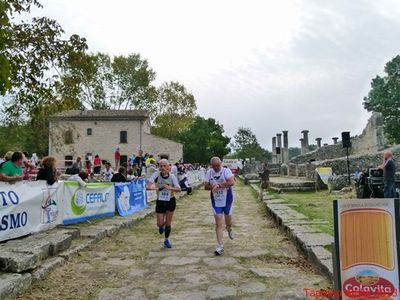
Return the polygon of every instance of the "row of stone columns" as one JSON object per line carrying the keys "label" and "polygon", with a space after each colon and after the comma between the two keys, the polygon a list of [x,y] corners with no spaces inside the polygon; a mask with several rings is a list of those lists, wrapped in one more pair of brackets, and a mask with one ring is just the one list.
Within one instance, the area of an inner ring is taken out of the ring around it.
{"label": "row of stone columns", "polygon": [[[285,163],[289,161],[288,136],[288,131],[282,131],[282,133],[277,133],[275,137],[272,138],[272,159],[273,163]],[[282,135],[283,137],[283,144],[282,141]]]}
{"label": "row of stone columns", "polygon": [[[277,133],[276,136],[272,137],[272,163],[285,163],[289,162],[289,151],[288,136],[288,132],[289,131],[285,130],[281,133]],[[305,153],[309,152],[309,130],[304,130],[300,132],[304,135],[300,138],[301,146],[301,154],[305,154]],[[322,138],[319,137],[315,139],[318,148],[322,148]],[[335,146],[338,142],[338,137],[333,137],[332,139]],[[324,142],[323,146],[327,146],[328,144]],[[283,144],[282,141],[282,135],[283,137]]]}

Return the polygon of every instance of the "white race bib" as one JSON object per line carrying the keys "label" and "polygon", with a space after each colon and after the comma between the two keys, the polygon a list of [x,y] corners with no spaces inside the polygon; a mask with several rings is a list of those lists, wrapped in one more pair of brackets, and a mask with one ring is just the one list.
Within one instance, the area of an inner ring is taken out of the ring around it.
{"label": "white race bib", "polygon": [[217,207],[224,207],[226,206],[226,202],[227,194],[226,189],[217,189],[214,193],[213,191],[213,196],[216,208]]}
{"label": "white race bib", "polygon": [[162,189],[164,190],[159,191],[158,200],[163,201],[170,201],[171,197],[171,191],[166,189]]}

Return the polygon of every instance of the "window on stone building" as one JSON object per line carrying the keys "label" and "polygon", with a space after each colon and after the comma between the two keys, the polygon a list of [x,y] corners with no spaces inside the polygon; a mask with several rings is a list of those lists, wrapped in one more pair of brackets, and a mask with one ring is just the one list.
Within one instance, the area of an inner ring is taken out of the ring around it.
{"label": "window on stone building", "polygon": [[73,162],[73,156],[69,155],[66,155],[65,158],[65,167],[69,167],[72,166]]}
{"label": "window on stone building", "polygon": [[73,144],[74,142],[73,135],[73,131],[70,129],[64,132],[64,143],[68,145],[69,144]]}
{"label": "window on stone building", "polygon": [[120,143],[127,143],[127,131],[120,131]]}
{"label": "window on stone building", "polygon": [[87,135],[90,136],[92,135],[92,128],[87,128]]}

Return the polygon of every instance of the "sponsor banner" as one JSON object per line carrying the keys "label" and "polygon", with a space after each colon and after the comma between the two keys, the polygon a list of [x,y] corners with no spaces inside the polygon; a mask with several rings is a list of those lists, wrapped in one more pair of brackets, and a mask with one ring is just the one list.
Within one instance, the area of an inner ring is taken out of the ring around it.
{"label": "sponsor banner", "polygon": [[126,216],[131,215],[146,208],[147,207],[146,194],[146,179],[142,178],[128,183],[115,183],[115,198],[116,206],[118,213],[122,216]]}
{"label": "sponsor banner", "polygon": [[149,190],[146,192],[147,196],[147,202],[156,201],[157,199],[157,192],[154,190]]}
{"label": "sponsor banner", "polygon": [[328,181],[330,177],[332,177],[333,172],[331,167],[319,167],[315,169],[320,178],[324,184],[328,185]]}
{"label": "sponsor banner", "polygon": [[23,236],[28,234],[53,228],[62,222],[63,192],[63,182],[58,182],[49,187],[45,181],[35,181],[33,182],[19,182],[14,184],[0,183],[0,241],[2,241]]}
{"label": "sponsor banner", "polygon": [[338,275],[338,282],[342,293],[342,299],[400,299],[398,294],[399,280],[398,255],[396,225],[396,211],[398,211],[398,199],[354,199],[350,200],[338,200],[334,202],[336,256],[339,258],[337,263]]}
{"label": "sponsor banner", "polygon": [[113,183],[106,182],[102,183],[88,183],[85,187],[81,187],[78,182],[72,181],[64,181],[64,209],[63,224],[70,224],[85,221],[89,219],[109,216],[113,216],[115,212],[115,192]]}

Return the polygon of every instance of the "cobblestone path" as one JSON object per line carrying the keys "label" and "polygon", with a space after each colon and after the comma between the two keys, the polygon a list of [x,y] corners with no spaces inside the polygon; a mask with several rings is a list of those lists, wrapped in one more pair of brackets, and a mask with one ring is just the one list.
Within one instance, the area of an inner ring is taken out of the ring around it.
{"label": "cobblestone path", "polygon": [[118,235],[103,240],[91,247],[88,251],[84,251],[53,272],[44,280],[34,285],[23,294],[18,299],[181,299],[300,299],[305,297],[304,288],[316,289],[329,287],[329,283],[312,269],[297,252],[295,248],[265,215],[265,209],[258,201],[250,188],[238,182],[235,188],[234,220],[235,240],[229,240],[225,231],[225,254],[216,258],[213,253],[216,245],[212,213],[208,194],[205,190],[196,191],[193,195],[179,200],[174,218],[171,237],[173,249],[164,249],[162,245],[163,239],[158,233],[153,216],[144,220],[130,229],[122,229]]}

